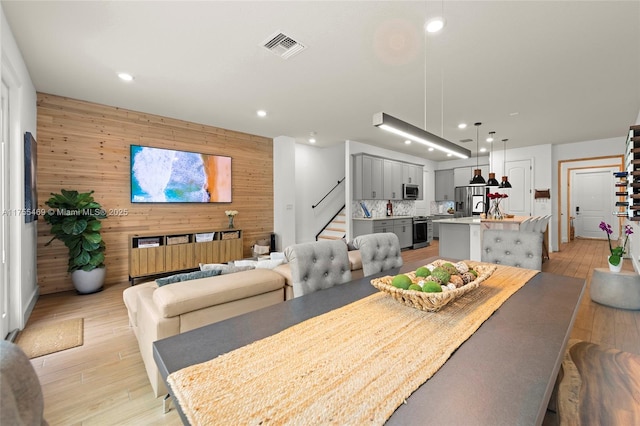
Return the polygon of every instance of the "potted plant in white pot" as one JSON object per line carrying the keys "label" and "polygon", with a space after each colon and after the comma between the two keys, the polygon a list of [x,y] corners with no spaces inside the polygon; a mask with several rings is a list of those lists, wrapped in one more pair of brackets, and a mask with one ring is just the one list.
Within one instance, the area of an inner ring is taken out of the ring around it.
{"label": "potted plant in white pot", "polygon": [[104,263],[104,258],[105,245],[100,232],[102,226],[101,220],[107,217],[106,212],[94,199],[92,195],[94,191],[83,193],[73,190],[69,191],[62,189],[60,194],[51,193],[52,197],[44,203],[49,207],[43,218],[51,227],[50,233],[54,236],[44,245],[49,245],[55,239],[62,241],[68,249],[69,255],[68,270],[71,274],[73,284],[79,294],[89,294],[102,290],[105,278],[106,269]]}

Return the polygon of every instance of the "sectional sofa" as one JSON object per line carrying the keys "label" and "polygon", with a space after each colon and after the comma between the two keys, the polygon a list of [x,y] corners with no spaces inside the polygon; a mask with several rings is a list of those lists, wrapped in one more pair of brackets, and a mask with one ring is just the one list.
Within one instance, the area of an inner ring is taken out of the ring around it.
{"label": "sectional sofa", "polygon": [[[290,266],[287,262],[272,269],[258,268],[226,273],[219,275],[168,284],[159,286],[156,281],[148,281],[126,288],[123,293],[124,302],[128,312],[130,325],[137,339],[144,364],[155,396],[166,394],[167,390],[157,368],[153,355],[152,342],[232,317],[288,300],[294,297]],[[349,252],[350,265],[353,279],[362,277],[362,265],[359,251],[353,250]]]}

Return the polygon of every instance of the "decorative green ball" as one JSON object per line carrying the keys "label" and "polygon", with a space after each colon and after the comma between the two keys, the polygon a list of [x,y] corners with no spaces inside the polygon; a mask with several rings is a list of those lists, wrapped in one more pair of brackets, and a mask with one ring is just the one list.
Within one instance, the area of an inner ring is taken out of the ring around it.
{"label": "decorative green ball", "polygon": [[411,284],[408,288],[408,290],[421,291],[422,291],[422,287],[416,284]]}
{"label": "decorative green ball", "polygon": [[445,269],[442,267],[437,267],[431,272],[431,276],[437,278],[440,283],[446,285],[449,281],[450,277],[450,273]]}
{"label": "decorative green ball", "polygon": [[427,282],[426,282],[422,289],[423,292],[442,292],[442,288],[441,285],[435,282],[431,281]]}
{"label": "decorative green ball", "polygon": [[399,274],[393,278],[392,283],[393,286],[399,288],[406,290],[407,290],[412,283],[411,279],[407,276],[403,274]]}
{"label": "decorative green ball", "polygon": [[416,269],[415,274],[418,277],[427,277],[431,275],[431,271],[427,268],[423,266]]}

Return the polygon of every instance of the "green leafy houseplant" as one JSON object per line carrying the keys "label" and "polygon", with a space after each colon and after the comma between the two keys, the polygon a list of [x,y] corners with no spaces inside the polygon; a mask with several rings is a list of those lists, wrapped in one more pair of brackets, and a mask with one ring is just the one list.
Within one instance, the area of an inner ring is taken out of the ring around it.
{"label": "green leafy houseplant", "polygon": [[86,193],[80,193],[74,190],[70,191],[62,189],[60,194],[51,193],[52,197],[44,203],[49,207],[43,218],[51,227],[52,239],[44,245],[48,246],[55,239],[62,241],[69,250],[68,272],[73,272],[79,270],[90,271],[94,269],[104,267],[104,257],[105,245],[100,232],[102,227],[101,220],[107,217],[106,212],[94,199],[92,195],[94,191]]}

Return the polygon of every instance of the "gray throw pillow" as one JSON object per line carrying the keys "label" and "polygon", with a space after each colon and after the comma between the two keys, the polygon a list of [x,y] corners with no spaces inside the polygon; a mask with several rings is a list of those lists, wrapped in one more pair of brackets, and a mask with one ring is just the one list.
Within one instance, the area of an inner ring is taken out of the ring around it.
{"label": "gray throw pillow", "polygon": [[200,268],[202,271],[211,270],[220,270],[222,275],[229,274],[248,270],[256,268],[253,266],[238,266],[226,264],[200,264]]}
{"label": "gray throw pillow", "polygon": [[213,269],[213,270],[200,271],[196,271],[187,273],[178,274],[162,278],[156,279],[156,282],[159,287],[169,284],[191,280],[202,278],[210,277],[220,275],[222,271]]}

